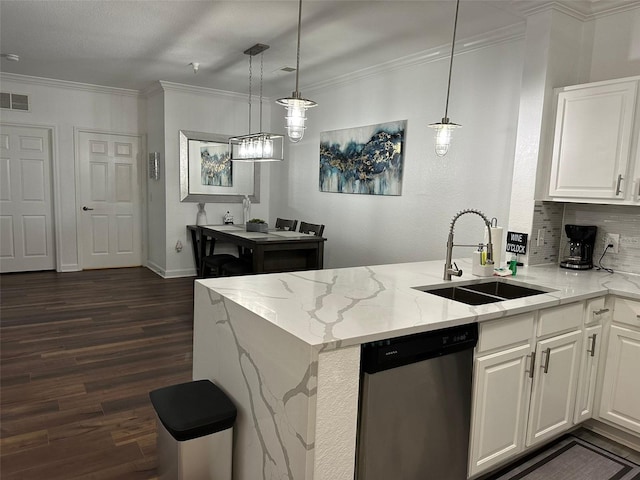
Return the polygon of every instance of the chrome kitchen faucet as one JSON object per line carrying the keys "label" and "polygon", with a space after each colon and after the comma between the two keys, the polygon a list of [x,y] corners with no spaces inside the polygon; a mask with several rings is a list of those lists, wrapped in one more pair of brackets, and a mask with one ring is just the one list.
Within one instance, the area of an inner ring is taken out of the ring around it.
{"label": "chrome kitchen faucet", "polygon": [[452,266],[452,251],[454,246],[472,247],[476,247],[480,244],[467,245],[459,244],[458,245],[454,244],[454,227],[458,218],[464,214],[469,213],[473,213],[479,215],[484,221],[486,225],[488,234],[487,253],[486,264],[493,264],[493,248],[491,234],[491,223],[483,213],[474,209],[465,209],[454,216],[451,222],[448,238],[447,245],[446,260],[444,268],[444,280],[451,280],[452,275],[461,276],[463,271],[454,264]]}

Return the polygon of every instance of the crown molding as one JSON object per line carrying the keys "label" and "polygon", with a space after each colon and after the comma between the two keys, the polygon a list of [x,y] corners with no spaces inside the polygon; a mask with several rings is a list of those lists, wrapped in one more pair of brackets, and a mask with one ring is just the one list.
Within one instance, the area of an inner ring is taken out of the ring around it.
{"label": "crown molding", "polygon": [[527,16],[550,10],[556,10],[564,13],[582,21],[589,21],[606,16],[640,8],[640,0],[593,0],[589,1],[561,0],[553,0],[540,2],[532,6],[531,2],[524,1],[520,3],[514,1],[512,6],[518,13],[526,17]]}
{"label": "crown molding", "polygon": [[111,87],[83,83],[64,80],[53,79],[41,77],[37,77],[12,73],[0,72],[0,79],[3,81],[12,81],[25,84],[67,89],[77,91],[87,91],[93,93],[138,97],[140,93],[136,90],[126,89]]}
{"label": "crown molding", "polygon": [[222,97],[227,97],[237,99],[247,99],[248,94],[239,93],[205,87],[195,86],[159,80],[158,83],[161,89],[166,92],[170,91],[186,93],[191,93],[199,95]]}
{"label": "crown molding", "polygon": [[[305,91],[315,91],[330,87],[349,83],[407,67],[426,64],[450,58],[451,44],[446,44],[440,46],[383,63],[323,81],[303,86]],[[524,39],[526,25],[523,19],[522,22],[481,34],[456,41],[455,56],[504,43]]]}

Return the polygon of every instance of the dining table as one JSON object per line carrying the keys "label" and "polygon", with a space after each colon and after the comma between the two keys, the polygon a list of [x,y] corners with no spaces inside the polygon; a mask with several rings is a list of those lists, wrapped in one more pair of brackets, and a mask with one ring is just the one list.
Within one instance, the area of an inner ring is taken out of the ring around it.
{"label": "dining table", "polygon": [[266,232],[247,231],[245,225],[232,224],[222,225],[187,225],[187,230],[191,236],[194,260],[198,277],[203,277],[203,261],[206,256],[214,254],[216,243],[221,242],[237,246],[239,250],[251,251],[252,272],[256,274],[294,271],[299,270],[314,270],[323,268],[324,243],[326,238],[319,236],[294,231],[270,229]]}

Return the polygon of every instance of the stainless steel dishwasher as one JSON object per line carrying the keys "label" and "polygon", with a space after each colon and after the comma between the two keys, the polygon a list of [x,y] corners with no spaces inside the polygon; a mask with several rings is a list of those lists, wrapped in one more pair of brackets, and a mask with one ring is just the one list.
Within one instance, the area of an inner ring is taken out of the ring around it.
{"label": "stainless steel dishwasher", "polygon": [[473,350],[478,338],[477,323],[370,343],[362,345],[360,407],[358,433],[356,476],[357,480],[466,480],[467,471],[471,405]]}

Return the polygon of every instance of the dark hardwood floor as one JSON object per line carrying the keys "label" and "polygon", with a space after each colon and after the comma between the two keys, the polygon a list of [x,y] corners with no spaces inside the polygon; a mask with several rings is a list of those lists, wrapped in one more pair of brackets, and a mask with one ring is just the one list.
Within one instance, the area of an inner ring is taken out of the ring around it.
{"label": "dark hardwood floor", "polygon": [[156,477],[156,431],[154,414],[147,392],[160,387],[191,380],[194,277],[164,280],[144,267],[67,273],[43,272],[0,275],[0,430],[0,476],[3,480],[24,479],[147,479]]}

